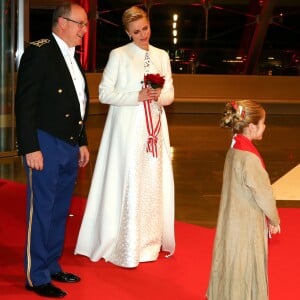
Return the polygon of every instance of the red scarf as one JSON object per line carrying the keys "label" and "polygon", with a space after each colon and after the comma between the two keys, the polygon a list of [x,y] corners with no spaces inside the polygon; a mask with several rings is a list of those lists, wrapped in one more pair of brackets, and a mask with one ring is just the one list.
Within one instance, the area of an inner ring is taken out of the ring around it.
{"label": "red scarf", "polygon": [[233,148],[236,149],[250,152],[254,154],[260,159],[263,166],[265,169],[265,164],[262,157],[253,144],[248,138],[241,134],[236,134],[233,138],[234,141]]}

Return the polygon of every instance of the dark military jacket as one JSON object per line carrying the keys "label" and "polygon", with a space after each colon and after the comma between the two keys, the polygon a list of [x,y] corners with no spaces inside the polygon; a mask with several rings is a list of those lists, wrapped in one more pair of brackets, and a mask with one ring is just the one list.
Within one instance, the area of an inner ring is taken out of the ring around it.
{"label": "dark military jacket", "polygon": [[18,151],[20,155],[40,150],[37,134],[37,130],[40,129],[73,145],[87,145],[87,140],[85,128],[89,99],[87,82],[82,68],[78,60],[76,60],[83,75],[85,82],[87,100],[85,116],[82,120],[79,101],[73,81],[62,53],[53,35],[48,38],[31,43],[22,56],[18,72],[15,103],[17,141]]}

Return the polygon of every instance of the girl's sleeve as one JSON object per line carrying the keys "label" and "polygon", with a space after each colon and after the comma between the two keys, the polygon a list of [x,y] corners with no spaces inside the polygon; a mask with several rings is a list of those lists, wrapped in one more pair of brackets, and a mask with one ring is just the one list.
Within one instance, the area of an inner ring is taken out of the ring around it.
{"label": "girl's sleeve", "polygon": [[250,189],[254,199],[259,207],[260,207],[272,225],[277,226],[280,222],[278,211],[276,206],[276,202],[268,174],[262,165],[260,160],[256,156],[252,155],[245,161],[245,169],[244,174],[245,182],[249,189]]}

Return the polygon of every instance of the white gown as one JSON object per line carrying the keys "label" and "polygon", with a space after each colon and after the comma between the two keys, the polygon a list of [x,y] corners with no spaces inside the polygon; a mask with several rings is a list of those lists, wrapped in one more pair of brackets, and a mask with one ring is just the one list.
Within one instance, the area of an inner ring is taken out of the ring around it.
{"label": "white gown", "polygon": [[[152,46],[149,50],[151,61],[150,72],[163,74],[166,80],[162,94],[158,102],[151,102],[151,114],[155,125],[160,115],[161,121],[161,127],[158,137],[157,148],[158,156],[154,157],[152,153],[146,151],[148,136],[143,103],[138,103],[137,99],[144,73],[143,60],[146,52],[132,43],[112,51],[100,85],[100,97],[101,101],[110,105],[95,167],[87,203],[74,254],[81,254],[87,256],[93,261],[97,261],[102,258],[119,266],[131,268],[137,266],[141,262],[152,261],[156,260],[161,249],[173,255],[175,249],[174,226],[174,186],[167,119],[162,105],[172,103],[174,93],[168,57],[165,52]],[[123,74],[122,69],[123,65],[131,76],[127,83],[119,79],[119,73]],[[137,83],[135,92],[130,85],[135,76]],[[130,64],[125,62],[127,58],[132,64],[132,70],[128,70]],[[140,62],[142,66],[139,73],[136,66]]]}

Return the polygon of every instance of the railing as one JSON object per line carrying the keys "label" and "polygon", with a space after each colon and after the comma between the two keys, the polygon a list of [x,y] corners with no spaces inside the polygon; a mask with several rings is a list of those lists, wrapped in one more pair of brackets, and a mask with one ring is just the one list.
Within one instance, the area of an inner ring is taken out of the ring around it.
{"label": "railing", "polygon": [[[218,111],[223,107],[223,103],[232,99],[238,100],[241,99],[251,99],[256,100],[270,109],[268,113],[289,113],[300,114],[300,76],[271,76],[249,75],[211,75],[189,74],[173,74],[174,85],[175,89],[175,103],[170,107],[169,111],[178,112],[182,111],[185,112],[197,112]],[[88,73],[87,77],[90,91],[91,103],[99,103],[98,94],[98,87],[103,73]],[[99,112],[104,112],[108,109],[106,105],[100,105],[93,109]]]}

